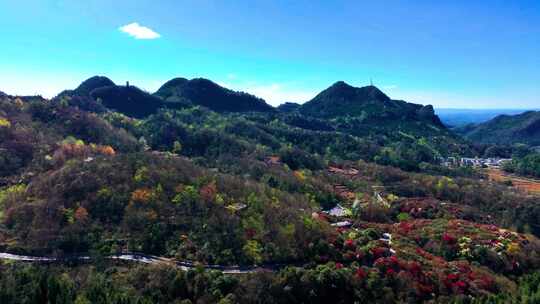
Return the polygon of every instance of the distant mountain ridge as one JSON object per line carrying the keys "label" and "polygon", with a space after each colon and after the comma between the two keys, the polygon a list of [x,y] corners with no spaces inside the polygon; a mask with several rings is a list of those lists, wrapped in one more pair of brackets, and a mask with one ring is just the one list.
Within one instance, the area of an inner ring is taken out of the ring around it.
{"label": "distant mountain ridge", "polygon": [[440,118],[445,125],[451,128],[455,128],[462,127],[469,124],[479,124],[485,122],[503,114],[510,115],[515,115],[532,110],[534,111],[539,109],[512,109],[510,108],[506,109],[502,108],[498,109],[485,109],[451,108],[436,108],[435,112]]}
{"label": "distant mountain ridge", "polygon": [[177,109],[188,106],[200,105],[217,112],[272,112],[277,111],[262,99],[246,93],[233,91],[222,87],[208,79],[198,78],[190,80],[183,78],[175,78],[165,83],[154,94],[150,94],[132,85],[118,86],[109,78],[102,76],[94,76],[82,82],[77,88],[70,90],[64,90],[52,100],[59,101],[67,97],[70,105],[79,107],[83,109],[98,112],[104,111],[103,107],[115,110],[130,116],[141,118],[155,113],[160,108],[164,107]]}
{"label": "distant mountain ridge", "polygon": [[[421,163],[434,163],[438,156],[452,154],[473,155],[469,143],[448,130],[440,121],[430,105],[425,106],[392,99],[374,86],[358,88],[339,81],[305,104],[286,103],[275,109],[261,99],[249,94],[226,89],[207,79],[197,79],[175,78],[165,83],[153,95],[128,83],[119,86],[104,76],[96,76],[83,81],[76,89],[64,91],[52,100],[44,102],[57,109],[96,113],[115,112],[146,121],[153,126],[145,126],[159,132],[165,132],[167,140],[159,143],[161,148],[172,146],[177,137],[184,142],[190,140],[187,136],[192,125],[189,121],[198,115],[205,115],[209,118],[208,125],[219,124],[219,133],[226,136],[215,140],[229,142],[225,145],[243,145],[242,141],[234,144],[236,136],[244,136],[248,141],[255,140],[258,144],[275,149],[285,142],[289,145],[308,146],[318,154],[335,155],[349,159],[368,159],[383,164],[396,166],[409,170],[418,170]],[[209,140],[214,136],[206,131],[200,134],[207,145],[215,145]],[[105,119],[116,119],[117,115],[104,115]],[[182,109],[183,111],[160,111],[164,109]],[[200,152],[185,150],[194,155]]]}
{"label": "distant mountain ridge", "polygon": [[394,100],[390,98],[375,86],[354,87],[340,80],[300,107],[299,111],[305,115],[323,118],[331,118],[351,116],[363,117],[367,120],[396,120],[394,119],[424,121],[433,124],[439,127],[443,126],[431,105],[424,106],[399,100]]}
{"label": "distant mountain ridge", "polygon": [[150,94],[134,86],[127,84],[124,86],[118,86],[111,80],[104,76],[94,76],[85,80],[76,88],[72,90],[64,90],[53,99],[52,101],[61,102],[66,99],[69,105],[76,106],[84,110],[95,112],[103,112],[108,108],[122,113],[126,115],[141,118],[155,113],[159,108],[167,106],[161,99]]}
{"label": "distant mountain ridge", "polygon": [[269,105],[262,99],[247,93],[233,91],[223,87],[207,79],[201,78],[197,78],[190,80],[183,78],[176,78],[167,82],[156,91],[154,95],[159,97],[168,102],[187,102],[196,105],[204,106],[217,112],[271,112],[276,110]]}
{"label": "distant mountain ridge", "polygon": [[[154,94],[150,94],[134,86],[118,86],[109,78],[102,76],[94,76],[82,82],[76,89],[63,91],[54,99],[60,101],[65,97],[70,105],[94,112],[102,112],[108,108],[130,116],[141,118],[156,113],[159,108],[181,108],[199,105],[221,113],[233,112],[294,113],[301,115],[287,118],[296,125],[325,130],[335,123],[330,120],[342,117],[350,120],[345,124],[339,123],[334,126],[338,130],[360,136],[366,135],[389,134],[401,131],[422,136],[431,136],[446,131],[433,109],[431,105],[424,106],[390,98],[375,86],[354,87],[342,81],[337,82],[303,105],[292,103],[286,103],[276,108],[269,105],[262,99],[247,93],[230,90],[204,78],[187,79],[180,77],[169,80],[158,89]],[[321,123],[320,119],[329,121]]]}
{"label": "distant mountain ridge", "polygon": [[468,139],[476,142],[496,144],[513,144],[518,143],[527,144],[532,146],[536,146],[540,145],[540,111],[529,111],[516,115],[500,115],[486,122],[475,125],[468,125],[455,130],[464,136]]}
{"label": "distant mountain ridge", "polygon": [[301,104],[290,102],[286,102],[284,103],[279,105],[277,108],[280,112],[288,113],[296,111],[301,108]]}

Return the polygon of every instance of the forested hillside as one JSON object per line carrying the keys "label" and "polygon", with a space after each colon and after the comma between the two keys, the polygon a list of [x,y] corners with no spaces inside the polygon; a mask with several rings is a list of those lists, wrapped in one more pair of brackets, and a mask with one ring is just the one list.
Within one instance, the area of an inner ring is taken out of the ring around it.
{"label": "forested hillside", "polygon": [[[51,100],[0,95],[0,251],[7,253],[62,258],[83,255],[91,259],[31,265],[20,262],[1,262],[0,302],[101,303],[329,303],[373,302],[518,303],[525,298],[538,299],[538,276],[534,274],[540,269],[540,198],[519,191],[506,184],[488,181],[482,173],[471,168],[451,168],[439,166],[438,156],[474,155],[476,147],[443,127],[431,107],[392,100],[375,87],[355,88],[339,82],[302,106],[290,105],[277,110],[255,97],[227,90],[205,80],[174,79],[152,95],[132,86],[118,86],[103,77],[93,78]],[[113,255],[134,252],[158,256],[167,261],[158,265],[140,265],[106,259]],[[250,270],[242,274],[223,274],[218,269],[237,265]],[[186,272],[174,264],[181,261],[195,266]]]}
{"label": "forested hillside", "polygon": [[242,92],[237,92],[224,88],[209,80],[200,78],[190,80],[183,78],[176,78],[167,82],[157,90],[154,94],[169,102],[189,103],[193,105],[200,105],[218,112],[248,112],[252,111],[259,112],[271,112],[275,110],[263,100],[252,95]]}

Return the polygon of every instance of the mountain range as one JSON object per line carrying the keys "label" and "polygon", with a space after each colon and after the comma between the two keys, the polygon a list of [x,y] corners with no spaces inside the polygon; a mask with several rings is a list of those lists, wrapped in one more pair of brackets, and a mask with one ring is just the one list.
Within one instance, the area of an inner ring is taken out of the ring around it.
{"label": "mountain range", "polygon": [[[94,76],[84,81],[75,89],[63,91],[52,100],[67,99],[69,104],[88,110],[99,112],[109,109],[137,118],[143,118],[155,113],[161,108],[179,109],[194,106],[201,106],[220,113],[267,113],[273,115],[281,115],[291,125],[314,130],[334,130],[361,136],[388,136],[393,137],[397,134],[420,136],[452,138],[451,142],[456,142],[456,136],[444,126],[431,105],[421,105],[392,99],[375,86],[355,87],[340,80],[318,94],[313,99],[301,104],[287,102],[275,108],[268,104],[262,99],[247,93],[234,91],[223,87],[210,80],[202,78],[189,79],[178,77],[166,82],[155,93],[148,93],[132,85],[117,85],[106,76]],[[474,142],[489,144],[505,144],[522,143],[530,145],[540,145],[540,113],[531,111],[517,115],[501,115],[482,123],[456,127],[453,131]],[[460,117],[466,114],[459,112]],[[453,117],[454,121],[461,118]]]}
{"label": "mountain range", "polygon": [[[206,133],[194,138],[186,128],[191,126],[197,108],[206,113],[195,123],[222,124],[215,132],[229,136],[239,136],[244,139],[233,145],[244,145],[246,140],[276,149],[284,145],[300,146],[318,155],[337,155],[341,158],[374,160],[383,164],[390,164],[409,170],[418,170],[421,163],[435,163],[440,155],[473,155],[470,145],[443,125],[430,105],[425,106],[390,98],[375,86],[355,87],[341,81],[335,83],[304,104],[286,103],[276,108],[269,105],[262,99],[246,93],[229,90],[209,80],[200,78],[192,79],[176,78],[164,83],[155,93],[149,93],[130,84],[118,85],[104,76],[94,76],[84,81],[74,89],[64,91],[50,101],[55,104],[66,105],[88,112],[101,113],[109,111],[146,121],[148,127],[168,134],[160,136],[150,133],[145,139],[156,141],[152,145],[164,150],[171,149],[174,141],[180,139],[184,142],[193,140],[193,150],[189,144],[185,149],[192,155],[201,154],[200,139],[208,140],[216,135],[206,128]],[[173,117],[189,113],[189,119],[183,120]],[[127,130],[135,126],[125,126],[123,122],[114,122]],[[182,110],[162,115],[168,109]],[[139,138],[143,133],[137,132]]]}
{"label": "mountain range", "polygon": [[409,123],[413,122],[419,125],[429,125],[438,129],[444,129],[443,125],[435,114],[431,105],[424,106],[399,100],[392,100],[375,86],[353,87],[342,81],[337,82],[317,95],[316,97],[302,105],[291,103],[285,103],[276,109],[269,105],[262,99],[247,93],[229,90],[207,79],[199,78],[189,80],[185,78],[175,78],[162,85],[155,93],[151,94],[143,91],[134,86],[119,86],[106,77],[96,76],[83,81],[75,90],[67,90],[59,94],[56,98],[69,97],[90,98],[104,106],[134,117],[144,117],[156,112],[161,107],[179,108],[195,105],[202,106],[221,113],[232,112],[259,112],[274,113],[279,112],[294,113],[309,117],[324,119],[334,119],[340,117],[355,117],[365,126],[383,121],[395,123]]}
{"label": "mountain range", "polygon": [[443,123],[450,128],[458,128],[470,124],[477,124],[485,122],[494,118],[500,115],[516,115],[528,111],[537,109],[489,109],[448,108],[435,108],[435,112],[440,118]]}
{"label": "mountain range", "polygon": [[540,146],[540,111],[528,111],[521,114],[515,115],[500,115],[486,122],[478,124],[470,124],[456,129],[456,131],[468,139],[475,142],[490,144],[524,144],[532,146]]}

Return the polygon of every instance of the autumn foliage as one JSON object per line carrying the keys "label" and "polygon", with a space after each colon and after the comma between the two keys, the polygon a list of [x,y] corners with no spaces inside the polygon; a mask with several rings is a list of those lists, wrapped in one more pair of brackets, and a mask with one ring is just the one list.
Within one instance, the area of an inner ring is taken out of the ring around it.
{"label": "autumn foliage", "polygon": [[74,217],[77,222],[85,222],[88,218],[88,212],[83,206],[77,208],[74,214]]}
{"label": "autumn foliage", "polygon": [[131,196],[131,200],[134,202],[147,203],[151,200],[153,196],[153,192],[151,189],[145,188],[140,188],[132,192]]}

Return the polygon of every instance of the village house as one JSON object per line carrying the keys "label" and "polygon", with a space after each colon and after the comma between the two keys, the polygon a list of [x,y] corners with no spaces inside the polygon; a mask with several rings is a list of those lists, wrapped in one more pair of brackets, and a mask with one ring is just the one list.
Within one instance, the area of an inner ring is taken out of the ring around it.
{"label": "village house", "polygon": [[499,158],[470,158],[464,157],[460,158],[450,157],[439,157],[439,161],[442,166],[451,167],[498,167],[502,166],[506,162],[511,161],[511,159]]}
{"label": "village house", "polygon": [[338,203],[335,207],[329,210],[323,212],[329,215],[330,216],[338,217],[342,217],[351,216],[352,214],[352,213],[349,209],[345,208],[339,204]]}
{"label": "village house", "polygon": [[341,228],[347,228],[352,226],[352,223],[349,221],[339,221],[341,222],[332,223],[331,226]]}

